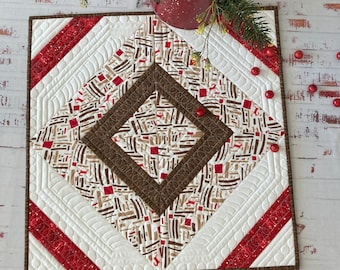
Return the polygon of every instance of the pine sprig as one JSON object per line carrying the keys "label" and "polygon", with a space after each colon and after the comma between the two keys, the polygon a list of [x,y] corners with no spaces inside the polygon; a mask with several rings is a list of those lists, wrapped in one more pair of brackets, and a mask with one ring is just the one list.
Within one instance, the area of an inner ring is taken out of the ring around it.
{"label": "pine sprig", "polygon": [[202,32],[204,25],[216,23],[222,32],[228,31],[228,27],[231,27],[236,34],[241,35],[246,42],[253,47],[257,47],[261,48],[271,43],[271,39],[268,34],[269,34],[270,30],[267,23],[262,16],[258,16],[258,12],[260,9],[259,5],[250,0],[212,0],[208,9],[197,17],[197,21],[200,23],[198,32]]}

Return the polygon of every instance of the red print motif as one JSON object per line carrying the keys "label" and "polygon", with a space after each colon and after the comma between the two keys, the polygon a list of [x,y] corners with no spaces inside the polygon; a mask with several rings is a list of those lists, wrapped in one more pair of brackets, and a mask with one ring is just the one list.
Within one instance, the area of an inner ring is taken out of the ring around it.
{"label": "red print motif", "polygon": [[120,85],[123,81],[123,79],[119,76],[115,77],[115,79],[114,77],[113,82],[116,86]]}
{"label": "red print motif", "polygon": [[44,149],[45,148],[51,149],[51,148],[53,144],[53,141],[46,141],[42,143],[44,144],[42,145]]}
{"label": "red print motif", "polygon": [[207,89],[202,88],[202,89],[199,90],[199,96],[202,97],[206,97],[207,95]]}
{"label": "red print motif", "polygon": [[167,173],[161,173],[160,177],[161,179],[165,179],[168,175]]}
{"label": "red print motif", "polygon": [[124,52],[120,49],[119,48],[116,52],[116,55],[121,56],[123,53]]}
{"label": "red print motif", "polygon": [[101,75],[98,75],[98,79],[101,81],[105,80],[105,76],[103,74],[99,74]]}
{"label": "red print motif", "polygon": [[76,118],[72,119],[69,121],[69,123],[71,128],[74,128],[78,126],[78,122]]}
{"label": "red print motif", "polygon": [[252,105],[252,101],[248,100],[244,100],[243,105],[244,108],[249,109],[250,109]]}
{"label": "red print motif", "polygon": [[185,220],[185,224],[186,226],[190,226],[191,224],[191,219],[190,218],[186,218]]}
{"label": "red print motif", "polygon": [[107,195],[115,193],[114,192],[114,190],[112,186],[108,186],[104,187],[104,194]]}
{"label": "red print motif", "polygon": [[152,147],[150,148],[150,152],[151,154],[155,154],[155,155],[159,153],[158,151],[158,147],[156,146],[157,147]]}
{"label": "red print motif", "polygon": [[221,164],[216,164],[215,167],[215,173],[222,173],[223,171],[223,165]]}

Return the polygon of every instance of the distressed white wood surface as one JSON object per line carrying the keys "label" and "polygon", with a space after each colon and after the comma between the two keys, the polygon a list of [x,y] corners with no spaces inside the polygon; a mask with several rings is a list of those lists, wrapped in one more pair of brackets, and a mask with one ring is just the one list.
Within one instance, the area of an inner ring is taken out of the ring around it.
{"label": "distressed white wood surface", "polygon": [[[336,54],[340,49],[340,1],[321,0],[281,1],[261,0],[262,5],[279,5],[279,15],[281,43],[289,125],[296,212],[299,231],[298,237],[301,263],[301,270],[333,270],[340,269],[340,147],[340,109],[332,106],[332,99],[340,96],[340,61],[336,59]],[[27,56],[28,24],[28,15],[48,15],[62,13],[78,13],[105,12],[135,10],[137,0],[91,0],[88,8],[81,8],[78,0],[0,0],[0,269],[23,269],[24,247],[25,153],[26,60]],[[307,86],[312,83],[318,84],[319,91],[311,96],[307,91]],[[293,59],[293,52],[298,49],[305,51],[305,57],[301,60]]]}

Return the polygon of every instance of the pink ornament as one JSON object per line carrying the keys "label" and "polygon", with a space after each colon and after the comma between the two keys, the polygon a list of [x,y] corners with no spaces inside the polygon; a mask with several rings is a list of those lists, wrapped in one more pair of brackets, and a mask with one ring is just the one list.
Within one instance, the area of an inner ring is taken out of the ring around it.
{"label": "pink ornament", "polygon": [[255,76],[259,75],[260,73],[260,68],[258,67],[253,67],[251,70],[251,74]]}
{"label": "pink ornament", "polygon": [[267,90],[265,93],[265,97],[269,99],[273,98],[274,96],[274,92],[271,90]]}
{"label": "pink ornament", "polygon": [[270,150],[273,152],[278,152],[280,148],[278,144],[273,144],[270,146]]}
{"label": "pink ornament", "polygon": [[308,87],[308,92],[313,93],[315,93],[318,89],[318,87],[314,84],[310,84]]}
{"label": "pink ornament", "polygon": [[198,117],[203,117],[205,114],[205,109],[203,107],[199,107],[198,109],[197,107],[196,114]]}
{"label": "pink ornament", "polygon": [[211,1],[207,0],[150,0],[152,7],[154,11],[159,17],[163,21],[167,23],[172,26],[183,29],[189,29],[187,30],[197,29],[199,24],[196,19],[197,15],[198,15],[205,11],[210,5]]}
{"label": "pink ornament", "polygon": [[340,98],[337,98],[333,100],[333,105],[336,107],[340,107]]}
{"label": "pink ornament", "polygon": [[304,55],[303,51],[299,50],[298,50],[294,52],[294,57],[297,59],[302,59]]}

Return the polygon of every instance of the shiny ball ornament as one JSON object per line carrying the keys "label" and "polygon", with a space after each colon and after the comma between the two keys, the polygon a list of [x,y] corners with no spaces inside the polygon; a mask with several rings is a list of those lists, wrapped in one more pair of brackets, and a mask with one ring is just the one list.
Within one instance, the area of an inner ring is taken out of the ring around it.
{"label": "shiny ball ornament", "polygon": [[255,76],[259,75],[260,73],[260,68],[258,67],[253,67],[251,70],[251,74]]}
{"label": "shiny ball ornament", "polygon": [[276,51],[275,47],[268,47],[264,49],[264,54],[268,57],[274,57],[276,55]]}
{"label": "shiny ball ornament", "polygon": [[333,100],[333,105],[336,107],[340,107],[340,98],[337,98]]}
{"label": "shiny ball ornament", "polygon": [[271,90],[267,90],[265,93],[265,97],[268,99],[270,99],[274,97],[274,92]]}
{"label": "shiny ball ornament", "polygon": [[338,52],[336,56],[339,61],[340,59],[340,52]]}
{"label": "shiny ball ornament", "polygon": [[205,0],[151,0],[151,5],[154,11],[158,16],[161,20],[170,25],[181,29],[185,29],[190,30],[197,29],[199,24],[196,19],[196,17],[207,9],[211,3],[211,1]]}
{"label": "shiny ball ornament", "polygon": [[308,92],[313,93],[315,93],[318,89],[318,87],[314,84],[310,84],[308,87]]}
{"label": "shiny ball ornament", "polygon": [[294,57],[297,59],[302,59],[304,55],[303,51],[299,50],[298,50],[294,52]]}
{"label": "shiny ball ornament", "polygon": [[276,152],[278,152],[280,148],[278,144],[273,144],[270,146],[270,150],[275,153]]}
{"label": "shiny ball ornament", "polygon": [[199,107],[198,109],[197,107],[196,114],[198,117],[203,117],[205,114],[206,113],[204,108],[203,107]]}

